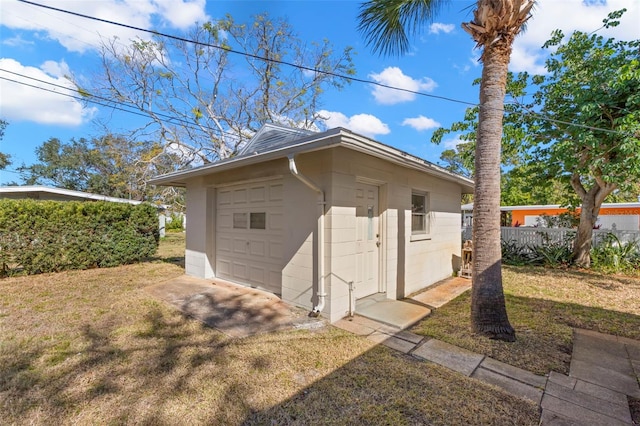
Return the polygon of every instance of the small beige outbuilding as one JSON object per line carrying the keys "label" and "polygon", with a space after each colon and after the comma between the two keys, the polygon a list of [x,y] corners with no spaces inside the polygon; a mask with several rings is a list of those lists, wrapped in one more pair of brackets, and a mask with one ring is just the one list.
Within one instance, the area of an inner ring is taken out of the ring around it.
{"label": "small beige outbuilding", "polygon": [[342,128],[337,128],[318,133],[266,124],[236,157],[199,167],[153,178],[151,184],[186,187],[188,221],[186,233],[186,274],[204,278],[218,278],[269,291],[279,295],[284,301],[321,313],[333,322],[347,315],[355,306],[355,300],[381,293],[392,299],[400,299],[452,275],[459,267],[461,248],[461,194],[473,192],[473,182],[426,161]]}

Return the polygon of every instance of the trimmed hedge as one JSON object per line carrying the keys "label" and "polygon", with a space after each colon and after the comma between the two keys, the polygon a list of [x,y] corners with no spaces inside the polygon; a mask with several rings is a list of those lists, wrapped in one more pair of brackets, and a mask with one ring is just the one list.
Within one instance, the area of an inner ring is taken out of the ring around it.
{"label": "trimmed hedge", "polygon": [[109,267],[136,262],[155,254],[159,239],[159,225],[156,208],[149,204],[131,205],[126,203],[22,200],[0,199],[0,277],[20,272],[32,274],[99,267]]}

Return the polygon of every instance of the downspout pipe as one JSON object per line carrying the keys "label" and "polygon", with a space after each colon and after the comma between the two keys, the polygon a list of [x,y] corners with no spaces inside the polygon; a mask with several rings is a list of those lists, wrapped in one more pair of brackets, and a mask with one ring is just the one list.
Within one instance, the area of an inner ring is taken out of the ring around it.
{"label": "downspout pipe", "polygon": [[318,208],[319,214],[318,227],[317,231],[318,235],[317,241],[318,247],[318,275],[317,280],[318,284],[317,289],[318,303],[308,315],[312,317],[318,317],[324,308],[326,299],[324,266],[325,260],[325,240],[324,236],[325,230],[325,195],[324,191],[308,178],[298,172],[294,155],[290,154],[288,157],[289,163],[289,169],[292,175],[318,194]]}

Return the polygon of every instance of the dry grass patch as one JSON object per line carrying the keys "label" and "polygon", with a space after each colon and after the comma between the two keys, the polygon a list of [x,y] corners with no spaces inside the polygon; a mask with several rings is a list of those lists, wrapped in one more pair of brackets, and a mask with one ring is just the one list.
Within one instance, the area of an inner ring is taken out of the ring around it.
{"label": "dry grass patch", "polygon": [[568,374],[572,345],[572,328],[582,328],[640,340],[640,278],[601,275],[593,273],[567,270],[547,269],[540,267],[503,267],[503,283],[509,317],[517,333],[517,343],[507,343],[491,340],[472,334],[470,326],[470,292],[466,293],[443,307],[414,327],[412,331],[437,338],[541,375],[553,370],[564,374]]}
{"label": "dry grass patch", "polygon": [[145,263],[114,268],[0,279],[0,416],[3,424],[103,424],[126,423],[159,424],[489,424],[538,424],[538,407],[492,387],[431,364],[420,362],[333,327],[315,331],[292,331],[266,334],[243,339],[232,339],[193,320],[148,296],[143,287],[181,275],[184,270],[174,263],[182,241],[170,239],[174,247],[163,247],[161,258]]}

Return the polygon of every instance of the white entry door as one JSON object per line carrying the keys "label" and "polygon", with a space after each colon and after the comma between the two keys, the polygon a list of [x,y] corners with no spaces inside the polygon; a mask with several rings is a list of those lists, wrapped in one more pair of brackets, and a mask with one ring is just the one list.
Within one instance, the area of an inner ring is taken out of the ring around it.
{"label": "white entry door", "polygon": [[378,202],[378,187],[371,185],[360,183],[356,183],[356,270],[355,291],[355,298],[361,298],[379,292],[379,252],[380,240]]}

